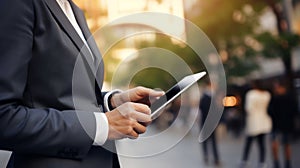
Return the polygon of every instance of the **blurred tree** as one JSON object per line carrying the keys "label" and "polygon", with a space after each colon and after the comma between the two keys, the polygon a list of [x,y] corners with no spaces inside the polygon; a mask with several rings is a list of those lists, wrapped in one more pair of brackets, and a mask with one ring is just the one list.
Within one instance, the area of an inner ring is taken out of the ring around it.
{"label": "blurred tree", "polygon": [[259,18],[265,6],[264,1],[255,1],[251,0],[235,1],[211,0],[209,1],[200,1],[194,6],[194,10],[199,10],[198,15],[190,15],[186,13],[187,18],[191,20],[205,32],[219,51],[221,58],[222,58],[228,79],[232,77],[243,77],[259,67],[256,61],[257,52],[260,48],[258,42],[253,38],[257,27],[259,26]]}
{"label": "blurred tree", "polygon": [[300,39],[299,35],[293,33],[291,30],[289,18],[288,11],[287,7],[284,7],[284,3],[287,3],[286,0],[281,1],[277,0],[266,0],[267,5],[271,8],[276,18],[277,28],[278,34],[274,35],[270,33],[266,32],[259,35],[257,39],[262,43],[264,47],[262,51],[263,55],[267,57],[280,57],[284,64],[285,68],[285,74],[292,84],[293,74],[293,70],[291,65],[292,59],[292,52],[293,48],[300,44]]}
{"label": "blurred tree", "polygon": [[258,34],[257,38],[263,45],[262,53],[265,57],[269,58],[273,58],[280,57],[282,61],[285,68],[285,73],[286,77],[290,78],[290,81],[293,77],[292,60],[292,52],[295,47],[299,45],[300,41],[300,39],[299,35],[288,32],[282,32],[277,35],[273,35],[268,32],[264,32],[266,33]]}
{"label": "blurred tree", "polygon": [[[212,0],[208,1],[198,1],[193,10],[197,10],[200,12],[195,12],[190,15],[186,13],[187,18],[199,26],[209,37],[218,49],[223,60],[227,75],[229,79],[232,77],[243,77],[259,67],[257,63],[257,55],[264,56],[268,58],[280,57],[283,61],[286,69],[287,74],[291,74],[291,54],[292,48],[299,44],[299,39],[297,35],[293,34],[288,31],[288,25],[287,16],[284,12],[283,7],[283,1],[279,0],[268,0],[264,1],[258,0],[247,0],[239,1],[233,0],[229,1],[217,0]],[[276,17],[278,34],[272,34],[268,32],[263,32],[259,27],[259,21],[262,14],[267,6],[271,9]]]}

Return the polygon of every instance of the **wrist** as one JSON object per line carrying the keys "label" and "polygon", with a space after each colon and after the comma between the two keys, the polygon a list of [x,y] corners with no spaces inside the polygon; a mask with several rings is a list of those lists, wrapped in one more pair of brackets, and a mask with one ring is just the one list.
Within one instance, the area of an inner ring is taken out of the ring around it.
{"label": "wrist", "polygon": [[108,104],[110,109],[115,109],[118,105],[115,103],[117,102],[116,99],[118,99],[119,93],[114,93],[110,95],[108,99],[109,101],[109,103]]}
{"label": "wrist", "polygon": [[123,103],[120,103],[120,92],[119,92],[112,94],[110,97],[110,105],[113,109],[117,107]]}
{"label": "wrist", "polygon": [[116,97],[117,93],[118,95],[123,91],[119,90],[114,90],[109,92],[105,95],[104,99],[105,105],[107,111],[110,111],[119,106],[118,105],[116,98],[117,99],[118,96]]}

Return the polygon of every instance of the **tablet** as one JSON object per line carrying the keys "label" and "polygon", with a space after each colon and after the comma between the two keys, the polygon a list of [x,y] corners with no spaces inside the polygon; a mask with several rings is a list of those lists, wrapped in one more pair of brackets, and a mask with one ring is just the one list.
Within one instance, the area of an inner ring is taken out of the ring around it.
{"label": "tablet", "polygon": [[151,110],[151,117],[152,119],[156,119],[163,111],[163,108],[171,102],[176,98],[182,93],[194,84],[204,76],[206,75],[206,72],[202,72],[186,76],[176,84],[167,91],[166,91],[165,95],[161,97],[151,104],[150,108]]}

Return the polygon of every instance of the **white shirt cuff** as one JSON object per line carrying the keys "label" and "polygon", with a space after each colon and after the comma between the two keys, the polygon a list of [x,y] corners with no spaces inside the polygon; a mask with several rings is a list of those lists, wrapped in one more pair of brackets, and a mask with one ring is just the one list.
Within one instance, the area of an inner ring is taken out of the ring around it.
{"label": "white shirt cuff", "polygon": [[106,141],[108,137],[109,127],[107,118],[105,114],[100,112],[94,112],[94,113],[96,120],[96,134],[95,136],[93,145],[95,146],[99,146],[103,145]]}
{"label": "white shirt cuff", "polygon": [[112,94],[124,92],[122,90],[116,89],[114,90],[113,90],[105,94],[104,99],[104,106],[106,110],[106,111],[110,111],[113,110],[109,108],[109,100],[110,102],[109,98]]}

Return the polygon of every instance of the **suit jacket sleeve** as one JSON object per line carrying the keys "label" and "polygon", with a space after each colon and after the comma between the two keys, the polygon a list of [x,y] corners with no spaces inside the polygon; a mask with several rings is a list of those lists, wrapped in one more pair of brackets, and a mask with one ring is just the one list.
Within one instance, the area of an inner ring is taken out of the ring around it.
{"label": "suit jacket sleeve", "polygon": [[27,107],[23,102],[23,94],[27,84],[28,68],[32,56],[34,20],[35,12],[33,6],[33,0],[0,0],[0,64],[0,149],[9,150],[21,153],[28,153],[67,158],[79,159],[85,156],[91,147],[95,133],[95,118],[93,112],[80,112],[72,110],[68,111],[61,111],[56,109],[46,108],[41,109]]}

